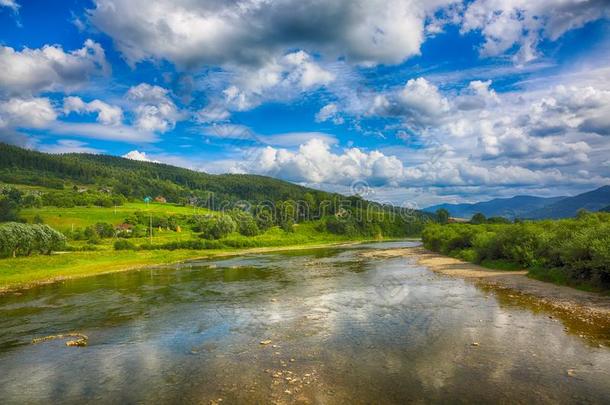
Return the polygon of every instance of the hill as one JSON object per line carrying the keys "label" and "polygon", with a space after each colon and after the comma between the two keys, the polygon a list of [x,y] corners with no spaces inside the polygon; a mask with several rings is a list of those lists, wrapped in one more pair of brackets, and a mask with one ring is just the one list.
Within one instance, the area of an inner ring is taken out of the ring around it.
{"label": "hill", "polygon": [[0,181],[13,184],[31,185],[60,190],[74,185],[104,190],[130,198],[141,199],[147,196],[162,196],[169,202],[179,203],[182,199],[196,197],[207,200],[213,194],[216,202],[246,200],[252,202],[287,200],[304,200],[313,198],[319,201],[332,198],[338,195],[304,187],[265,176],[234,174],[213,175],[158,163],[136,161],[113,156],[85,154],[67,154],[55,155],[28,150],[5,144],[0,144]]}
{"label": "hill", "polygon": [[522,217],[526,214],[532,211],[560,201],[566,197],[559,197],[545,198],[521,195],[510,198],[498,199],[483,202],[458,204],[441,204],[425,208],[424,211],[432,213],[439,209],[443,208],[447,210],[452,217],[463,218],[470,218],[477,213],[481,213],[488,217],[503,217],[511,219]]}
{"label": "hill", "polygon": [[532,219],[553,219],[574,217],[580,209],[584,209],[590,211],[598,211],[603,209],[609,205],[610,201],[610,186],[604,186],[595,190],[587,192],[571,197],[566,198],[542,208],[528,212],[524,217]]}

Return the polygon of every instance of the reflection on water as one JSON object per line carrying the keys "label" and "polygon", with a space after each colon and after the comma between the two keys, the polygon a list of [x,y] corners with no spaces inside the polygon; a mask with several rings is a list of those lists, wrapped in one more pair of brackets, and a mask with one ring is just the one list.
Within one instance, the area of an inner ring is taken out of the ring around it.
{"label": "reflection on water", "polygon": [[[435,274],[405,258],[368,259],[358,254],[365,250],[406,246],[405,242],[393,244],[373,244],[341,249],[325,249],[242,256],[65,282],[0,297],[0,403],[99,402],[210,403],[221,399],[226,403],[403,403],[407,401],[439,402],[610,402],[610,350],[606,346],[610,332],[598,331],[596,345],[566,331],[563,324],[543,310],[533,311],[527,304],[461,280]],[[32,338],[74,331],[89,335],[89,347],[72,349],[59,340],[31,346]]]}

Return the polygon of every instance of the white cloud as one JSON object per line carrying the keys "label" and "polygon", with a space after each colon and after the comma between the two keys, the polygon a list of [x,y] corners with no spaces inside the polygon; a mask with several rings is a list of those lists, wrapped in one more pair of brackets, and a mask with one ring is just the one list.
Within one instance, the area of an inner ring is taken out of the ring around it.
{"label": "white cloud", "polygon": [[339,125],[344,123],[344,118],[340,115],[338,106],[334,103],[330,103],[321,108],[321,110],[316,114],[315,118],[316,122],[325,122],[331,120],[335,125]]}
{"label": "white cloud", "polygon": [[[302,145],[295,151],[268,146],[248,153],[249,159],[233,162],[231,171],[255,173],[272,176],[295,182],[320,186],[327,189],[329,185],[348,187],[356,180],[366,181],[371,187],[488,187],[548,187],[566,184],[595,184],[600,178],[583,178],[579,175],[566,174],[555,168],[532,169],[509,163],[490,165],[483,162],[477,163],[463,157],[451,157],[434,161],[427,161],[409,166],[396,156],[388,155],[376,150],[368,152],[357,148],[349,148],[335,154],[327,143],[319,139],[312,139]],[[561,148],[550,145],[546,153],[552,154]]]}
{"label": "white cloud", "polygon": [[95,123],[71,123],[58,121],[48,127],[49,133],[59,135],[65,135],[113,141],[141,144],[142,143],[152,143],[158,141],[158,137],[152,132],[140,130],[131,126],[121,125],[112,126]]}
{"label": "white cloud", "polygon": [[132,160],[148,162],[159,163],[159,161],[155,160],[149,158],[145,152],[141,152],[137,150],[133,150],[121,156],[124,158]]}
{"label": "white cloud", "polygon": [[610,12],[606,0],[539,0],[535,1],[523,0],[476,0],[468,5],[463,15],[461,27],[462,32],[480,31],[485,38],[485,42],[481,49],[481,54],[485,56],[497,56],[509,51],[516,46],[518,49],[513,58],[518,63],[526,63],[538,57],[537,45],[543,39],[556,40],[569,30],[583,26],[587,22],[610,16]]}
{"label": "white cloud", "polygon": [[344,57],[350,62],[370,64],[385,63],[399,63],[411,56],[418,54],[424,38],[424,24],[426,17],[442,6],[452,2],[448,0],[425,1],[415,0],[346,0],[305,2],[294,0],[273,1],[247,0],[236,2],[209,1],[205,2],[159,0],[153,3],[143,0],[96,0],[94,9],[89,11],[90,20],[97,28],[111,36],[128,61],[134,63],[148,59],[165,59],[184,67],[203,65],[257,64],[287,50],[298,48],[335,57]]}
{"label": "white cloud", "polygon": [[49,99],[47,98],[12,98],[6,101],[0,101],[0,128],[18,127],[31,128],[44,128],[56,120],[57,115]]}
{"label": "white cloud", "polygon": [[299,147],[298,152],[292,152],[286,149],[277,149],[269,146],[261,149],[253,156],[253,160],[247,163],[249,167],[236,166],[241,169],[278,177],[288,180],[299,182],[342,184],[350,184],[357,179],[365,179],[375,183],[387,183],[400,178],[402,174],[402,164],[396,157],[388,157],[377,151],[368,153],[356,148],[347,149],[341,154],[331,153],[330,146],[323,139],[314,138]]}
{"label": "white cloud", "polygon": [[321,132],[295,132],[271,134],[257,134],[248,127],[243,125],[231,124],[213,124],[201,129],[203,135],[228,141],[232,147],[247,147],[265,145],[284,147],[294,147],[306,143],[312,139],[316,139],[330,145],[338,144],[338,140],[335,136]]}
{"label": "white cloud", "polygon": [[450,105],[448,99],[441,94],[436,86],[428,81],[424,78],[420,77],[421,78],[411,79],[400,89],[396,89],[378,94],[371,98],[371,103],[368,109],[367,114],[371,116],[380,116],[401,117],[408,126],[420,127],[427,125],[437,121],[441,117],[449,111]]}
{"label": "white cloud", "polygon": [[0,7],[5,7],[10,8],[13,12],[17,12],[19,9],[20,5],[14,0],[0,0]]}
{"label": "white cloud", "polygon": [[318,64],[307,52],[297,51],[285,55],[279,58],[272,58],[261,66],[250,67],[244,66],[233,68],[220,74],[230,77],[228,86],[222,92],[224,99],[217,100],[200,112],[201,121],[209,120],[215,115],[222,120],[227,118],[228,110],[240,111],[249,110],[267,101],[285,101],[295,98],[304,92],[311,91],[329,84],[335,79],[335,74]]}
{"label": "white cloud", "polygon": [[169,90],[159,86],[142,83],[137,86],[131,87],[127,93],[127,99],[135,103],[133,110],[136,117],[134,125],[142,131],[153,132],[166,132],[174,128],[177,120],[181,119],[181,115],[176,106],[169,96]]}
{"label": "white cloud", "polygon": [[83,48],[66,53],[59,45],[46,45],[39,49],[32,49],[26,48],[21,51],[17,51],[10,47],[0,46],[0,92],[19,95],[29,95],[44,91],[71,89],[76,88],[88,82],[91,76],[108,71],[109,67],[106,61],[103,48],[97,43],[88,39],[84,44]]}
{"label": "white cloud", "polygon": [[121,107],[110,105],[100,100],[94,100],[90,102],[85,102],[79,97],[72,96],[64,98],[64,107],[63,105],[64,115],[73,112],[80,114],[87,113],[97,113],[97,121],[105,125],[119,125],[122,123],[123,113]]}
{"label": "white cloud", "polygon": [[329,145],[334,145],[338,143],[337,138],[332,135],[320,132],[292,132],[288,133],[284,133],[269,135],[257,135],[258,140],[269,145],[283,147],[295,147],[315,139],[319,140]]}

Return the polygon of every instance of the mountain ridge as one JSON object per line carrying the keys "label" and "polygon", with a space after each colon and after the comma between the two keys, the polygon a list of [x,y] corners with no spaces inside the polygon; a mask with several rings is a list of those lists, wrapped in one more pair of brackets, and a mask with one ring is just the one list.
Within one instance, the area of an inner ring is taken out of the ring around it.
{"label": "mountain ridge", "polygon": [[424,212],[432,213],[439,209],[444,208],[454,217],[470,219],[475,213],[481,213],[488,217],[498,216],[513,219],[517,218],[528,219],[555,219],[572,217],[576,216],[579,210],[598,211],[610,208],[610,184],[589,191],[572,196],[544,197],[525,195],[519,195],[508,198],[500,198],[474,203],[452,204],[439,204],[424,208]]}

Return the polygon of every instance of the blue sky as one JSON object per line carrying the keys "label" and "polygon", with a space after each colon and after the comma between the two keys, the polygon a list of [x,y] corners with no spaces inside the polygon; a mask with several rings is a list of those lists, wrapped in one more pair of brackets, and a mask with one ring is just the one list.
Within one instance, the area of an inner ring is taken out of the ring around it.
{"label": "blue sky", "polygon": [[363,194],[366,198],[417,207],[438,203],[470,201],[521,194],[550,195],[572,194],[610,183],[610,7],[606,0],[509,0],[503,1],[403,0],[269,1],[251,0],[158,0],[38,1],[0,0],[0,140],[51,153],[79,152],[104,153],[167,163],[214,173],[229,172],[263,174],[322,189]]}

